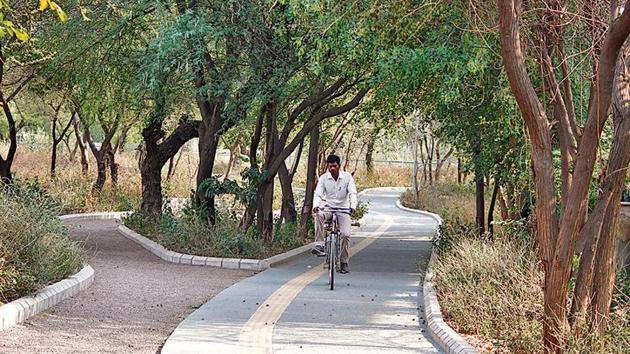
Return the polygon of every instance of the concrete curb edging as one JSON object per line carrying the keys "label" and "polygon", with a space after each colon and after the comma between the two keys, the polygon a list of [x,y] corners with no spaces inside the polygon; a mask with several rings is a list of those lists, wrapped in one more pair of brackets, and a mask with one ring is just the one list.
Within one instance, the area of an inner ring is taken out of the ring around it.
{"label": "concrete curb edging", "polygon": [[[54,306],[60,302],[75,295],[89,287],[94,280],[94,270],[88,263],[79,272],[65,279],[45,287],[32,296],[26,296],[0,306],[0,331],[6,330],[16,324],[20,323],[37,314]],[[97,212],[95,213],[71,214],[59,216],[59,220],[64,221],[77,221],[98,220],[119,219],[130,212]]]}
{"label": "concrete curb edging", "polygon": [[95,212],[91,213],[69,214],[59,216],[59,219],[63,221],[78,221],[101,220],[119,220],[123,217],[128,215],[132,212],[126,211],[128,212]]}
{"label": "concrete curb edging", "polygon": [[[308,244],[291,250],[262,260],[254,259],[225,258],[197,256],[170,251],[161,245],[134,231],[123,225],[119,225],[118,230],[123,236],[137,243],[150,252],[167,262],[179,264],[205,266],[209,266],[232,269],[240,269],[260,271],[270,268],[277,264],[290,260],[310,251],[313,247],[313,243]],[[119,214],[121,215],[109,217],[111,219],[119,219],[123,216],[128,215],[128,211],[124,213],[108,213],[111,214]],[[370,188],[357,193],[360,196],[375,188]],[[95,213],[98,214],[108,214],[106,213]]]}
{"label": "concrete curb edging", "polygon": [[65,279],[44,288],[39,291],[33,296],[27,296],[13,301],[7,304],[0,306],[0,331],[5,330],[14,325],[20,323],[33,316],[53,306],[66,299],[71,297],[88,288],[92,283],[94,279],[94,269],[89,265],[85,265],[81,271]]}
{"label": "concrete curb edging", "polygon": [[261,260],[255,259],[223,258],[199,256],[184,254],[172,251],[136,232],[123,225],[119,225],[118,230],[123,236],[137,243],[150,252],[167,262],[181,264],[203,266],[210,266],[231,269],[240,269],[260,271],[269,268],[278,263],[287,261],[309,251],[312,247],[312,244],[305,245],[294,249],[284,253]]}
{"label": "concrete curb edging", "polygon": [[[437,296],[434,287],[434,280],[433,265],[436,259],[436,253],[432,250],[423,285],[422,283],[424,316],[426,321],[429,334],[445,352],[450,353],[475,354],[479,352],[446,323],[443,318]],[[399,199],[395,205],[402,210],[428,216],[435,219],[440,227],[443,221],[439,215],[424,211],[403,207]]]}

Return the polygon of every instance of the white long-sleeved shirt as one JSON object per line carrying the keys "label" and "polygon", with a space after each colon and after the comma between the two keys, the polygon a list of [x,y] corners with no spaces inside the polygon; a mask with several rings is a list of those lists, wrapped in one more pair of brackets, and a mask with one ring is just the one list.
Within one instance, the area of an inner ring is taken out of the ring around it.
{"label": "white long-sleeved shirt", "polygon": [[314,207],[322,207],[327,206],[339,208],[347,208],[356,209],[357,205],[357,192],[354,180],[351,174],[341,170],[336,181],[329,172],[322,175],[319,179],[314,195],[314,199],[313,203]]}

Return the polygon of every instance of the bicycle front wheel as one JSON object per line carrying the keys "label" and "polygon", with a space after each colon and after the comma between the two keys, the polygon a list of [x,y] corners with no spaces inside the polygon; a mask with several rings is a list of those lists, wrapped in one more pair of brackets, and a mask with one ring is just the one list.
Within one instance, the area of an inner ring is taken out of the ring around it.
{"label": "bicycle front wheel", "polygon": [[337,249],[336,244],[337,242],[336,237],[332,237],[330,251],[329,277],[329,280],[330,290],[334,290],[334,280],[336,265],[337,253],[336,255]]}

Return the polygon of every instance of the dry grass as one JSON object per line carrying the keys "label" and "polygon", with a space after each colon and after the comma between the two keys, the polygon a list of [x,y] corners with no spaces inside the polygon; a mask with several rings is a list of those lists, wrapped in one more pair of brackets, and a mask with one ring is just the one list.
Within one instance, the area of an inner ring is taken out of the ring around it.
{"label": "dry grass", "polygon": [[79,245],[68,238],[67,229],[57,217],[60,207],[55,201],[50,199],[37,185],[24,186],[18,185],[10,187],[1,187],[0,193],[0,305],[30,293],[47,285],[70,275],[77,271],[83,265],[83,256]]}
{"label": "dry grass", "polygon": [[464,222],[474,220],[476,211],[474,190],[471,186],[466,184],[460,185],[453,183],[444,183],[431,186],[421,186],[416,197],[414,191],[408,190],[402,194],[400,199],[402,204],[407,207],[417,209],[429,211],[441,215],[444,219],[457,220]]}
{"label": "dry grass", "polygon": [[477,335],[498,347],[517,353],[527,353],[539,350],[541,341],[541,332],[540,315],[543,311],[541,283],[543,274],[538,270],[536,254],[529,245],[503,239],[491,243],[479,240],[465,238],[454,244],[449,252],[443,253],[435,264],[436,288],[442,309],[450,323],[460,332]]}
{"label": "dry grass", "polygon": [[[457,331],[474,337],[473,343],[483,352],[528,353],[543,353],[542,340],[543,294],[541,288],[543,278],[533,246],[522,241],[500,237],[492,242],[464,237],[454,243],[448,252],[442,253],[434,266],[436,287],[442,310],[447,320]],[[579,336],[574,332],[568,334],[564,348],[566,353],[630,353],[630,304],[627,292],[628,278],[619,277],[615,296],[616,302],[611,312],[608,330],[604,338],[596,337],[583,327],[578,331],[584,335]],[[625,291],[622,285],[625,280]]]}
{"label": "dry grass", "polygon": [[[443,312],[450,325],[465,336],[481,352],[510,353],[539,353],[543,351],[542,340],[543,294],[541,288],[543,275],[540,269],[537,256],[526,225],[517,222],[497,224],[494,241],[480,238],[475,225],[475,208],[474,189],[470,186],[448,183],[435,186],[423,186],[417,196],[413,191],[407,191],[400,197],[403,205],[440,214],[444,218],[437,250],[439,256],[434,269],[436,276],[436,288]],[[627,277],[620,277],[607,333],[604,339],[588,335],[579,337],[572,333],[566,335],[565,351],[569,353],[630,353],[630,281]],[[590,333],[587,329],[579,333]]]}

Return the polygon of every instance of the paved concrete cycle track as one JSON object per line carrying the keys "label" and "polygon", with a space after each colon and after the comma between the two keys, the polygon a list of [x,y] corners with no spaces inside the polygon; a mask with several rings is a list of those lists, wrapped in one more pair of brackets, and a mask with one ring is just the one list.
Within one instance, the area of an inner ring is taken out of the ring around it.
{"label": "paved concrete cycle track", "polygon": [[419,263],[425,263],[430,255],[431,238],[435,234],[437,225],[432,218],[400,210],[395,205],[401,190],[384,188],[367,191],[361,198],[370,202],[369,211],[359,228],[353,230],[350,248],[350,274],[337,274],[335,291],[330,291],[327,285],[327,274],[322,265],[323,259],[308,254],[270,269],[244,280],[225,290],[195,311],[178,326],[165,343],[161,353],[384,353],[438,353],[437,349],[425,333],[425,325],[422,313]]}

